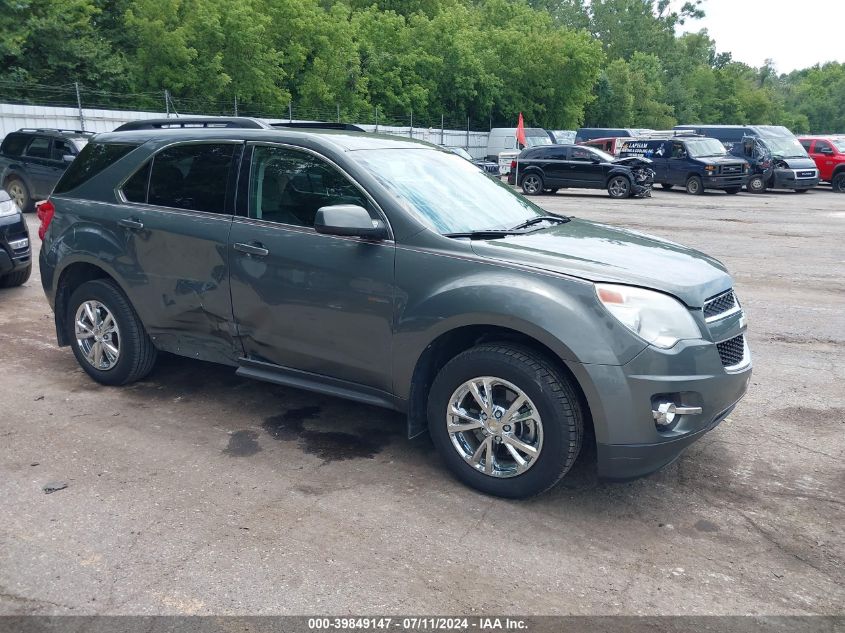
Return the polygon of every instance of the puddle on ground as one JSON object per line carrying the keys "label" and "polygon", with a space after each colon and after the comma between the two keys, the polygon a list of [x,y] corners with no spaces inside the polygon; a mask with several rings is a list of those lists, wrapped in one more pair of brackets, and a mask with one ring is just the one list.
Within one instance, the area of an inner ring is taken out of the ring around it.
{"label": "puddle on ground", "polygon": [[246,457],[251,456],[262,450],[258,442],[258,433],[251,430],[241,430],[230,434],[229,441],[227,447],[223,449],[223,453],[231,457]]}
{"label": "puddle on ground", "polygon": [[321,408],[316,405],[289,410],[282,414],[266,418],[262,426],[272,438],[281,441],[297,441],[300,448],[305,452],[316,456],[326,462],[365,458],[372,458],[391,442],[389,433],[375,430],[362,430],[366,435],[332,431],[323,431],[304,428],[305,421],[320,418]]}

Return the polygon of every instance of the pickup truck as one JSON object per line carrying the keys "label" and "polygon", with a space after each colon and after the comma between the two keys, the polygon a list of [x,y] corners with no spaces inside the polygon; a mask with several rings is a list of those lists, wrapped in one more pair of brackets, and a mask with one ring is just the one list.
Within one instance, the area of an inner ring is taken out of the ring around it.
{"label": "pickup truck", "polygon": [[820,180],[830,182],[834,192],[845,193],[845,135],[828,135],[826,136],[805,136],[799,137],[799,141],[814,161],[819,171]]}

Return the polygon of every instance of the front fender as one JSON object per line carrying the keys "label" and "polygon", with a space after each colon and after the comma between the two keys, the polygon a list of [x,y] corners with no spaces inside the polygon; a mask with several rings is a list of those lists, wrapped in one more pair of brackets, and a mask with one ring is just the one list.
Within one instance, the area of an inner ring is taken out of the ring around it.
{"label": "front fender", "polygon": [[[432,342],[449,331],[468,326],[490,326],[513,330],[540,342],[566,363],[624,364],[644,349],[645,344],[616,322],[599,303],[592,283],[529,270],[524,270],[476,260],[444,257],[418,252],[397,255],[397,283],[403,293],[397,309],[394,340],[394,388],[397,396],[407,399],[417,361]],[[431,275],[419,276],[419,270],[433,270]]]}

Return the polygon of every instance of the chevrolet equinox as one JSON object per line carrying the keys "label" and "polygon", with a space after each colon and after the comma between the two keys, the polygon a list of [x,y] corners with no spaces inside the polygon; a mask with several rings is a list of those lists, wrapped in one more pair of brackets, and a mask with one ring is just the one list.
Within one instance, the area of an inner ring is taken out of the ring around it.
{"label": "chevrolet equinox", "polygon": [[42,284],[54,312],[58,345],[69,345],[82,368],[102,385],[124,385],[148,375],[159,351],[230,365],[240,375],[405,412],[411,437],[428,431],[447,467],[463,482],[489,494],[515,498],[538,494],[557,483],[575,463],[585,436],[595,441],[599,475],[615,480],[645,475],[675,460],[685,447],[721,422],[745,394],[751,372],[745,317],[721,262],[678,244],[639,233],[548,213],[462,158],[433,145],[394,137],[335,131],[279,129],[185,129],[124,130],[95,136],[66,171],[50,198],[39,205]]}

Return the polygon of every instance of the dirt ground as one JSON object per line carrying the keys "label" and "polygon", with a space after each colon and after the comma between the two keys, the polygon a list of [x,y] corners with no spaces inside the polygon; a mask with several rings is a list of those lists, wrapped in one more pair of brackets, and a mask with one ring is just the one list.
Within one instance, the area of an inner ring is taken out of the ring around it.
{"label": "dirt ground", "polygon": [[[383,410],[242,379],[224,367],[166,356],[147,380],[126,388],[99,387],[80,370],[68,348],[56,348],[50,312],[36,272],[24,287],[0,293],[0,614],[536,614],[844,614],[845,594],[845,197],[822,188],[805,194],[781,193],[695,196],[657,190],[650,200],[613,201],[605,193],[562,193],[535,199],[550,210],[649,232],[702,249],[724,261],[735,276],[737,293],[748,313],[754,368],[751,391],[730,418],[663,471],[632,483],[612,484],[597,481],[589,450],[558,488],[531,501],[513,502],[484,497],[449,478],[427,438],[408,442],[402,417]],[[43,485],[64,482],[68,487],[45,495]]]}

